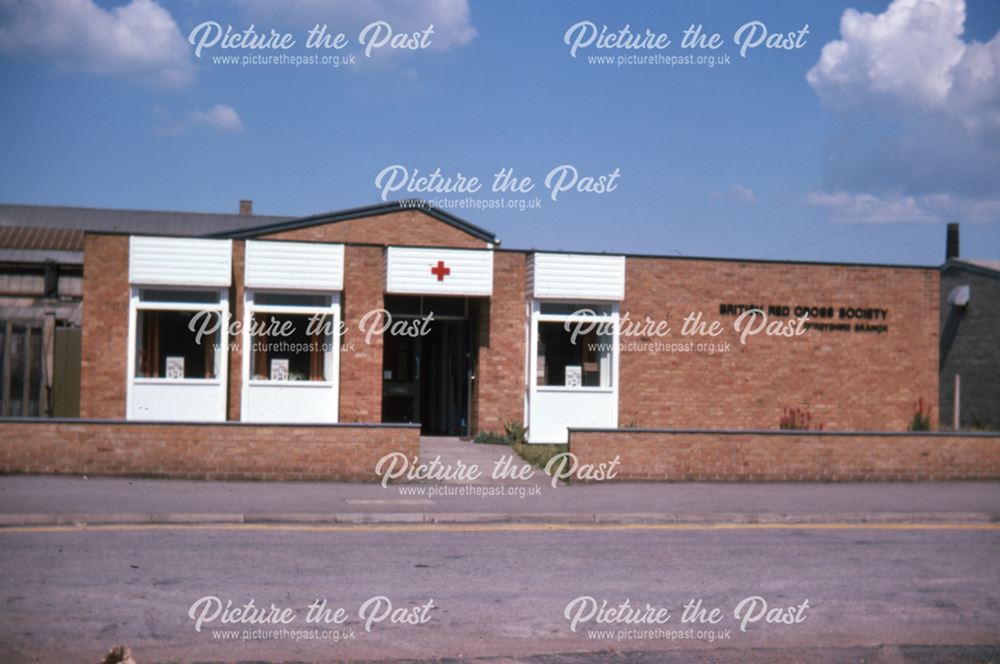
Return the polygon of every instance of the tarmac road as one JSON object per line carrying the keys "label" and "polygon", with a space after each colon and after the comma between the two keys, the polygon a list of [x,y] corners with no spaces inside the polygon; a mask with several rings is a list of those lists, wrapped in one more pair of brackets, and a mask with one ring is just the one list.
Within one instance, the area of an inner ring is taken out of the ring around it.
{"label": "tarmac road", "polygon": [[[0,599],[0,661],[98,661],[113,644],[128,644],[140,664],[171,661],[308,661],[502,657],[489,661],[576,664],[585,662],[776,661],[1000,661],[1000,528],[995,524],[830,526],[641,526],[629,527],[500,525],[410,526],[118,526],[82,528],[0,529],[0,573],[5,581]],[[294,610],[296,617],[283,636],[316,628],[303,622],[309,603],[326,598],[328,608],[344,607],[348,620],[326,632],[344,640],[213,639],[213,629],[277,629],[280,625],[221,625],[207,620],[198,633],[188,611],[204,595]],[[568,603],[579,596],[668,609],[672,617],[661,625],[578,625],[575,633],[563,613]],[[757,595],[784,612],[809,600],[804,619],[797,624],[754,622],[742,633],[732,611],[741,600]],[[401,619],[412,618],[432,599],[424,624],[390,624],[388,617],[366,633],[357,611],[370,597],[387,596]],[[723,618],[714,626],[679,624],[683,603],[700,598],[704,607],[719,607]],[[618,629],[661,628],[658,638],[622,638]],[[614,630],[614,638],[593,638],[587,630]]]}

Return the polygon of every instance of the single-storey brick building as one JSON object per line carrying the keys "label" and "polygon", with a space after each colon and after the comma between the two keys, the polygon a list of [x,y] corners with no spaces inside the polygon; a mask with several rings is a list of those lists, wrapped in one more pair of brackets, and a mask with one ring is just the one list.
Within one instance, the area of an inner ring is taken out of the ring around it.
{"label": "single-storey brick building", "polygon": [[[403,202],[267,223],[200,237],[87,232],[84,243],[83,326],[80,416],[86,418],[142,420],[276,422],[420,422],[424,433],[458,435],[500,429],[510,419],[526,425],[530,442],[566,442],[568,427],[634,427],[687,429],[776,429],[787,408],[809,412],[811,424],[829,430],[903,431],[911,421],[917,400],[934,403],[938,393],[938,269],[915,267],[508,250],[490,233],[443,211]],[[742,315],[753,308],[765,311],[770,327],[748,336],[765,318]]]}

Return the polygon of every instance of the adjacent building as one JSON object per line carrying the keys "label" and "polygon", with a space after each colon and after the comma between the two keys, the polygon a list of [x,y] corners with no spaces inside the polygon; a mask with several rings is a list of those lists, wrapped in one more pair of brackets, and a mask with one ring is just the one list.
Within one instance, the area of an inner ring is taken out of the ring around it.
{"label": "adjacent building", "polygon": [[83,259],[83,231],[21,226],[0,226],[0,416],[18,416],[33,417],[56,416],[72,417],[78,415],[79,391],[80,338]]}
{"label": "adjacent building", "polygon": [[949,224],[946,261],[941,270],[940,317],[941,340],[940,357],[940,418],[943,427],[1000,430],[1000,260],[965,259],[960,256],[958,224]]}
{"label": "adjacent building", "polygon": [[163,233],[174,235],[200,235],[206,233],[237,230],[249,225],[282,221],[288,217],[252,217],[252,202],[240,201],[240,214],[225,214],[0,204],[0,416],[45,417],[74,417],[79,415],[84,232]]}

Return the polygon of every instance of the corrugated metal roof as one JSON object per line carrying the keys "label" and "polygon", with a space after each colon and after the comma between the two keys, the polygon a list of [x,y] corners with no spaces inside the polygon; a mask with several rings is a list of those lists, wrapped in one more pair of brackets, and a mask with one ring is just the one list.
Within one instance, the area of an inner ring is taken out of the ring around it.
{"label": "corrugated metal roof", "polygon": [[36,250],[12,249],[6,249],[0,246],[0,263],[14,263],[43,265],[52,262],[64,265],[83,265],[83,251],[67,251],[40,249]]}
{"label": "corrugated metal roof", "polygon": [[189,236],[199,236],[214,233],[233,232],[268,224],[277,224],[293,217],[192,212],[160,211],[5,204],[0,204],[0,227],[12,226],[110,232]]}
{"label": "corrugated metal roof", "polygon": [[15,250],[50,250],[76,252],[83,250],[83,237],[85,233],[81,230],[60,228],[13,226],[0,226],[0,248]]}

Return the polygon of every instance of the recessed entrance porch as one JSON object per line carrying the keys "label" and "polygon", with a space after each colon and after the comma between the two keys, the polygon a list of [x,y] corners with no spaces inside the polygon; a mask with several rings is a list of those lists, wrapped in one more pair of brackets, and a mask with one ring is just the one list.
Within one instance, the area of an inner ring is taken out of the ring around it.
{"label": "recessed entrance porch", "polygon": [[382,421],[388,423],[420,422],[423,435],[469,436],[471,395],[477,354],[476,324],[480,307],[477,298],[452,297],[400,296],[386,295],[385,308],[394,321],[424,318],[428,323],[418,326],[406,326],[411,333],[394,334],[391,329],[386,331],[383,348],[382,404]]}

